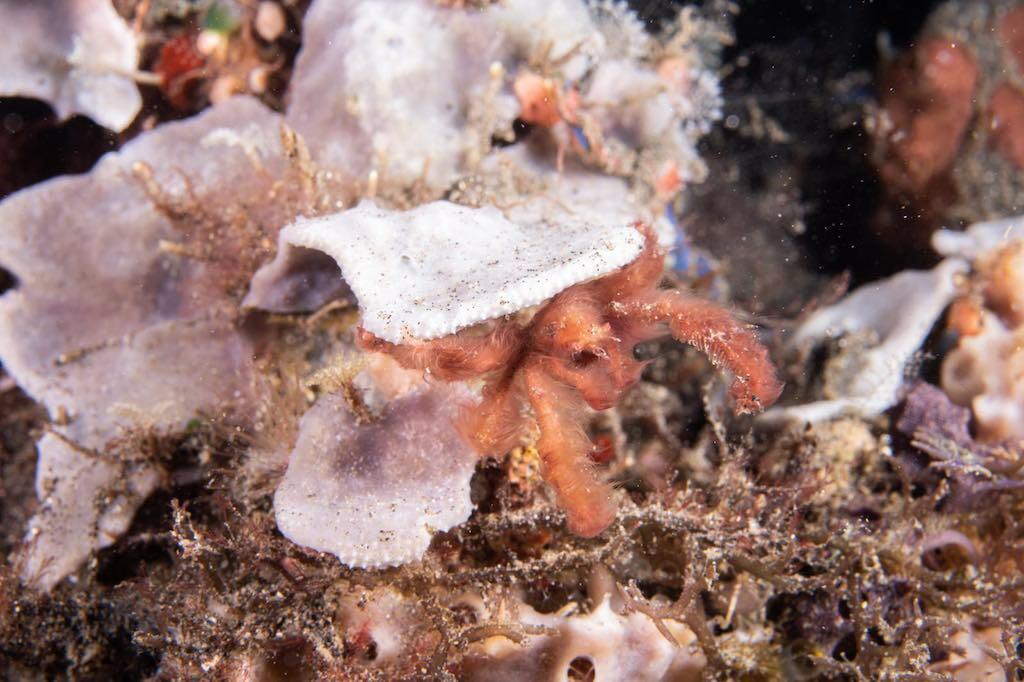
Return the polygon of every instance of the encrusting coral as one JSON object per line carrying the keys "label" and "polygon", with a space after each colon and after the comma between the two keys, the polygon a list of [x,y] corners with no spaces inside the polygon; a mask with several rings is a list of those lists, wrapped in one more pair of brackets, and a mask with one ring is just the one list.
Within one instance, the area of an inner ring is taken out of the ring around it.
{"label": "encrusting coral", "polygon": [[525,604],[513,602],[506,609],[514,614],[511,620],[537,634],[526,642],[518,644],[505,637],[492,636],[477,644],[466,659],[464,677],[471,682],[497,682],[505,680],[534,680],[545,682],[564,682],[580,678],[603,682],[626,680],[645,682],[668,680],[676,682],[697,682],[708,667],[694,634],[685,624],[676,619],[664,618],[656,624],[651,617],[634,609],[626,610],[613,606],[613,601],[621,601],[617,595],[606,594],[592,599],[595,605],[589,613],[580,613],[571,605],[553,614],[539,613]]}
{"label": "encrusting coral", "polygon": [[[158,484],[160,465],[134,453],[131,437],[141,431],[173,432],[197,415],[254,414],[252,347],[223,310],[233,307],[233,289],[247,278],[245,260],[261,258],[260,241],[251,237],[265,226],[278,224],[295,210],[283,189],[275,202],[261,202],[287,164],[275,133],[281,118],[250,98],[237,98],[196,118],[163,126],[102,159],[90,174],[56,179],[13,195],[0,206],[0,245],[4,266],[18,277],[19,287],[0,298],[0,356],[7,371],[51,412],[54,423],[40,441],[37,489],[41,504],[32,522],[24,575],[33,584],[48,590],[97,548],[111,544],[129,525],[136,508]],[[238,129],[247,136],[247,151],[225,141],[223,135]],[[243,213],[237,204],[215,212],[228,194],[235,202],[249,202]],[[201,211],[201,228],[185,218]]]}
{"label": "encrusting coral", "polygon": [[[721,98],[718,83],[705,62],[706,57],[685,35],[695,35],[709,29],[694,11],[682,11],[679,18],[680,31],[655,38],[647,33],[625,3],[609,0],[589,5],[601,38],[588,44],[562,44],[559,49],[532,50],[531,59],[514,76],[512,89],[518,103],[520,120],[546,129],[555,142],[559,168],[569,151],[589,166],[611,174],[635,177],[662,201],[671,200],[686,182],[702,182],[708,171],[696,151],[695,142],[710,130],[710,124],[721,117]],[[579,52],[589,56],[589,61],[580,58]],[[526,16],[532,11],[519,9]]]}
{"label": "encrusting coral", "polygon": [[563,160],[568,150],[589,166],[651,185],[668,170],[682,181],[700,181],[706,173],[694,144],[720,116],[721,97],[705,51],[697,49],[695,36],[711,31],[686,11],[665,35],[650,37],[624,2],[521,0],[510,3],[493,3],[472,12],[459,12],[425,0],[340,0],[314,3],[307,16],[303,55],[299,57],[289,113],[294,128],[306,138],[331,137],[336,129],[357,140],[358,146],[325,144],[313,155],[319,164],[363,176],[374,169],[382,181],[403,185],[432,199],[491,152],[493,140],[514,141],[513,122],[541,123]]}
{"label": "encrusting coral", "polygon": [[665,326],[674,338],[692,344],[735,374],[730,392],[737,412],[755,411],[773,403],[781,391],[772,362],[754,334],[719,306],[676,290],[658,290],[665,258],[648,230],[640,226],[646,237],[645,249],[633,263],[610,275],[566,289],[537,312],[527,326],[503,320],[484,336],[463,332],[427,342],[389,343],[361,327],[357,340],[364,349],[389,353],[404,367],[426,370],[440,380],[455,381],[487,375],[482,401],[459,416],[461,430],[481,454],[498,456],[514,448],[531,426],[523,411],[528,403],[540,432],[538,443],[546,480],[552,485],[572,531],[586,537],[597,535],[611,523],[617,513],[610,487],[598,479],[589,457],[592,445],[583,428],[584,403],[596,411],[612,407],[639,379],[644,364],[632,356],[635,345],[663,335]]}

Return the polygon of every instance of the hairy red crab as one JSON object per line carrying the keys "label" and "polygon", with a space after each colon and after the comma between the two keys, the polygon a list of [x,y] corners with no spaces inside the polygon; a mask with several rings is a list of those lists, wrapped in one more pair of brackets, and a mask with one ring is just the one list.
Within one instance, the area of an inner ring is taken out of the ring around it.
{"label": "hairy red crab", "polygon": [[363,349],[387,353],[407,368],[424,370],[440,380],[454,381],[486,376],[481,402],[463,408],[458,421],[459,430],[482,455],[501,456],[519,444],[532,422],[524,407],[528,404],[540,433],[537,445],[543,464],[543,477],[555,490],[559,505],[566,511],[570,531],[587,538],[597,535],[613,521],[617,511],[610,485],[600,480],[589,456],[593,446],[584,429],[585,403],[595,410],[609,409],[638,381],[645,363],[633,358],[635,345],[670,333],[674,338],[693,345],[735,375],[730,390],[737,413],[757,411],[775,402],[782,388],[766,350],[752,331],[715,303],[675,290],[658,290],[664,258],[648,228],[638,224],[646,239],[644,250],[634,262],[609,275],[567,288],[540,309],[526,326],[502,319],[485,336],[464,331],[434,340],[394,345],[359,327],[358,342]]}

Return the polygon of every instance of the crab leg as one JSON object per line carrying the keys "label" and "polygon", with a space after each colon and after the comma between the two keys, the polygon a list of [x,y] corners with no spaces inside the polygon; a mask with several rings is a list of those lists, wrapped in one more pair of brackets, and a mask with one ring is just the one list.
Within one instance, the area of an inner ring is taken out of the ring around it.
{"label": "crab leg", "polygon": [[538,363],[530,363],[523,370],[527,394],[540,430],[540,437],[537,445],[544,467],[543,474],[545,479],[555,490],[560,507],[566,511],[569,530],[583,537],[597,536],[614,520],[617,510],[611,486],[599,480],[589,457],[592,445],[581,424],[584,407],[576,391],[552,378]]}
{"label": "crab leg", "polygon": [[523,414],[523,397],[521,388],[512,377],[504,376],[490,379],[483,389],[482,399],[479,404],[464,406],[460,411],[456,426],[465,440],[480,454],[497,457],[504,455],[519,444],[528,424]]}
{"label": "crab leg", "polygon": [[361,327],[357,331],[357,343],[363,350],[381,352],[391,355],[404,368],[428,371],[435,377],[444,381],[465,380],[509,366],[521,351],[523,331],[517,325],[507,323],[497,325],[486,335],[474,336],[461,332],[433,340],[397,344],[386,341]]}
{"label": "crab leg", "polygon": [[609,306],[609,313],[618,318],[623,326],[653,327],[666,323],[674,338],[691,345],[707,355],[715,365],[729,369],[735,377],[730,390],[737,413],[753,412],[765,408],[777,399],[782,389],[766,348],[759,342],[752,330],[735,319],[728,311],[714,303],[676,290],[662,290],[643,294],[630,300],[619,300]]}

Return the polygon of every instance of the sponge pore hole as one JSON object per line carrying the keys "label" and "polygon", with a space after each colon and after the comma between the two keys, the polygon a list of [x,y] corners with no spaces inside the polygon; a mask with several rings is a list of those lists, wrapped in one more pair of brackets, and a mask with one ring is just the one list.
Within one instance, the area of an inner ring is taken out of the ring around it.
{"label": "sponge pore hole", "polygon": [[17,286],[17,278],[10,272],[0,266],[0,295]]}
{"label": "sponge pore hole", "polygon": [[571,661],[568,666],[566,678],[571,682],[593,682],[596,678],[596,671],[594,663],[590,658],[583,656],[578,656]]}

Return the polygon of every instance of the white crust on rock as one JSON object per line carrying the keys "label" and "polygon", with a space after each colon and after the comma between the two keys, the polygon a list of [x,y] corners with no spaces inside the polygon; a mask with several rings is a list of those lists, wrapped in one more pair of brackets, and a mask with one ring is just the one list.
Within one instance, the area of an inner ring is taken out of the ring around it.
{"label": "white crust on rock", "polygon": [[487,638],[471,652],[465,679],[475,682],[497,682],[501,680],[536,680],[540,682],[567,682],[572,662],[582,658],[589,660],[593,667],[593,682],[677,680],[681,682],[695,682],[703,677],[706,661],[693,633],[684,623],[671,619],[663,619],[662,623],[679,645],[670,644],[649,616],[636,612],[623,615],[615,612],[607,595],[591,612],[583,615],[541,614],[524,604],[518,606],[518,621],[526,625],[550,627],[552,635],[530,638],[522,645],[499,636]]}

